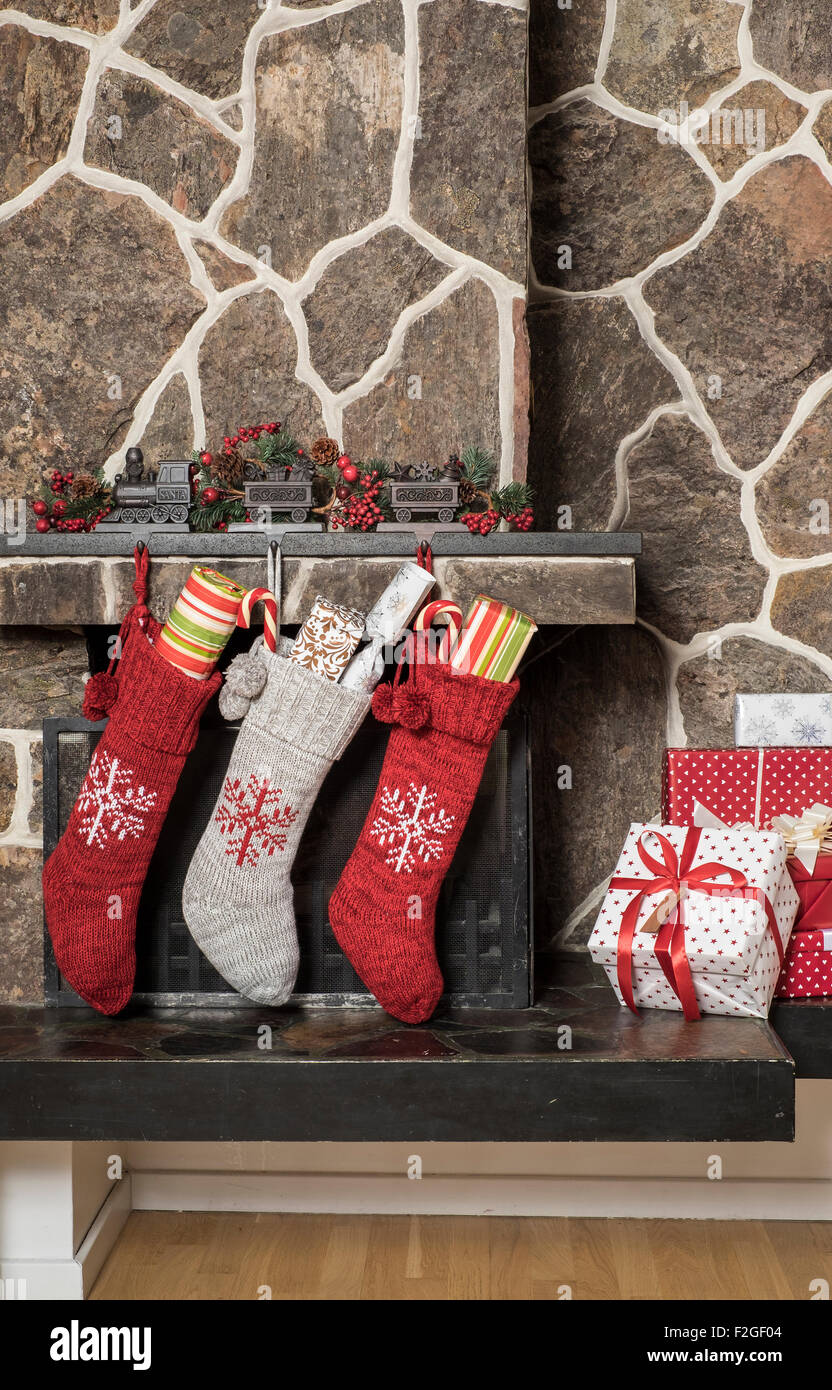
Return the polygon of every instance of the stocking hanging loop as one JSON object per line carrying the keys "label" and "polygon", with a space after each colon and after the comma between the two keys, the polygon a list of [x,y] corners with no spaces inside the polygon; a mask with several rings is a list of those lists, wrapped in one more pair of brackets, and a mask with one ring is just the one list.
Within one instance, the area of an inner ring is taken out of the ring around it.
{"label": "stocking hanging loop", "polygon": [[116,663],[120,658],[131,626],[135,619],[143,630],[149,613],[146,604],[150,555],[145,544],[139,540],[134,551],[135,576],[132,586],[136,600],[123,619],[114,646],[113,655],[106,671],[92,675],[85,685],[82,709],[83,716],[93,722],[99,722],[107,716],[117,700],[119,691],[118,678],[114,671]]}

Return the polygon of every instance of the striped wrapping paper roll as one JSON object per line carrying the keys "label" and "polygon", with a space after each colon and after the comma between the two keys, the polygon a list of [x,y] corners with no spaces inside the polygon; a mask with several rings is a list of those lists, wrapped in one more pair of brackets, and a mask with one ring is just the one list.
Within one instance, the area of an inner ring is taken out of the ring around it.
{"label": "striped wrapping paper roll", "polygon": [[510,681],[530,640],[538,628],[530,617],[504,603],[481,594],[475,599],[466,617],[460,639],[451,653],[450,665],[463,672],[503,682]]}
{"label": "striped wrapping paper roll", "polygon": [[244,588],[212,569],[196,565],[173,607],[157,639],[157,650],[172,664],[196,680],[204,680],[211,674],[218,659],[236,625],[241,603],[246,593]]}

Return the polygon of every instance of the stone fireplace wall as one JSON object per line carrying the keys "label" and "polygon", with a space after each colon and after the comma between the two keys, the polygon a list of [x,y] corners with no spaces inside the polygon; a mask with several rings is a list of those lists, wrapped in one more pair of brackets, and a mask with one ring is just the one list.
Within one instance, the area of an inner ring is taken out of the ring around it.
{"label": "stone fireplace wall", "polygon": [[527,437],[525,91],[527,17],[523,0],[338,0],[282,6],[275,0],[138,0],[23,0],[0,19],[0,68],[5,100],[0,143],[0,256],[7,288],[1,308],[0,495],[20,497],[39,479],[44,463],[115,467],[127,445],[141,444],[149,460],[185,456],[242,424],[279,416],[304,442],[329,432],[357,456],[437,461],[470,442],[494,449],[503,479],[525,475]]}
{"label": "stone fireplace wall", "polygon": [[[40,480],[43,467],[116,466],[128,445],[140,444],[148,460],[184,456],[244,423],[279,417],[305,442],[331,433],[355,456],[440,461],[452,449],[475,443],[494,450],[502,480],[525,477],[528,430],[526,119],[526,0],[295,0],[284,7],[272,0],[21,0],[0,17],[0,267],[0,499],[22,499]],[[45,715],[78,714],[87,659],[83,635],[64,628],[0,628],[0,1000],[37,1001],[41,994],[41,721]]]}
{"label": "stone fireplace wall", "polygon": [[[663,743],[730,747],[735,690],[832,690],[832,545],[828,519],[832,496],[832,47],[827,0],[532,0],[530,54],[531,283],[529,321],[534,405],[528,476],[537,490],[539,524],[643,531],[644,553],[637,567],[638,628],[566,634],[528,670],[527,691],[540,694],[537,764],[572,767],[572,790],[558,790],[554,776],[535,781],[536,818],[554,845],[538,872],[539,909],[561,946],[581,948],[629,821],[657,816]],[[675,140],[684,105],[702,113],[702,142]],[[556,682],[558,701],[542,699]]]}
{"label": "stone fireplace wall", "polygon": [[[0,250],[24,307],[1,306],[0,496],[22,495],[47,457],[109,462],[135,441],[152,457],[278,406],[304,435],[325,426],[356,450],[444,452],[449,418],[464,438],[493,444],[505,475],[524,472],[526,441],[522,94],[524,11],[487,0],[380,0],[278,9],[157,1],[129,8],[112,0],[32,0],[0,27],[8,99]],[[535,737],[538,937],[581,951],[628,821],[657,816],[664,743],[729,744],[735,690],[832,690],[830,431],[832,424],[832,50],[823,0],[532,0],[529,69],[532,267],[529,318],[533,396],[529,465],[541,525],[643,531],[638,628],[544,631],[524,682]],[[77,713],[87,656],[80,632],[8,629],[0,637],[0,920],[5,928],[0,998],[36,999],[40,989],[39,723],[44,714]],[[708,113],[709,144],[660,139],[683,102]],[[299,178],[301,152],[309,150],[317,184]]]}

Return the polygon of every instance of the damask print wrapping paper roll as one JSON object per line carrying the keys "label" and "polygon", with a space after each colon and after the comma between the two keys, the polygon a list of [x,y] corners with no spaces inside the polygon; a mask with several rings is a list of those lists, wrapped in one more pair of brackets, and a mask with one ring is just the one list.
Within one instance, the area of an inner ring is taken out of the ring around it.
{"label": "damask print wrapping paper roll", "polygon": [[296,639],[289,656],[290,661],[312,671],[330,681],[338,681],[358,645],[365,628],[365,615],[318,595],[312,609]]}

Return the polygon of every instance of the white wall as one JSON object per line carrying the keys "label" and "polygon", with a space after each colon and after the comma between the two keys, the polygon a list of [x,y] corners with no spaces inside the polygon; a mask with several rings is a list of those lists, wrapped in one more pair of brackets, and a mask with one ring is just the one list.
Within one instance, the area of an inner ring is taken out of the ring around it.
{"label": "white wall", "polygon": [[60,1260],[71,1257],[74,1252],[72,1214],[72,1143],[2,1142],[0,1146],[0,1258],[4,1261],[29,1260]]}

